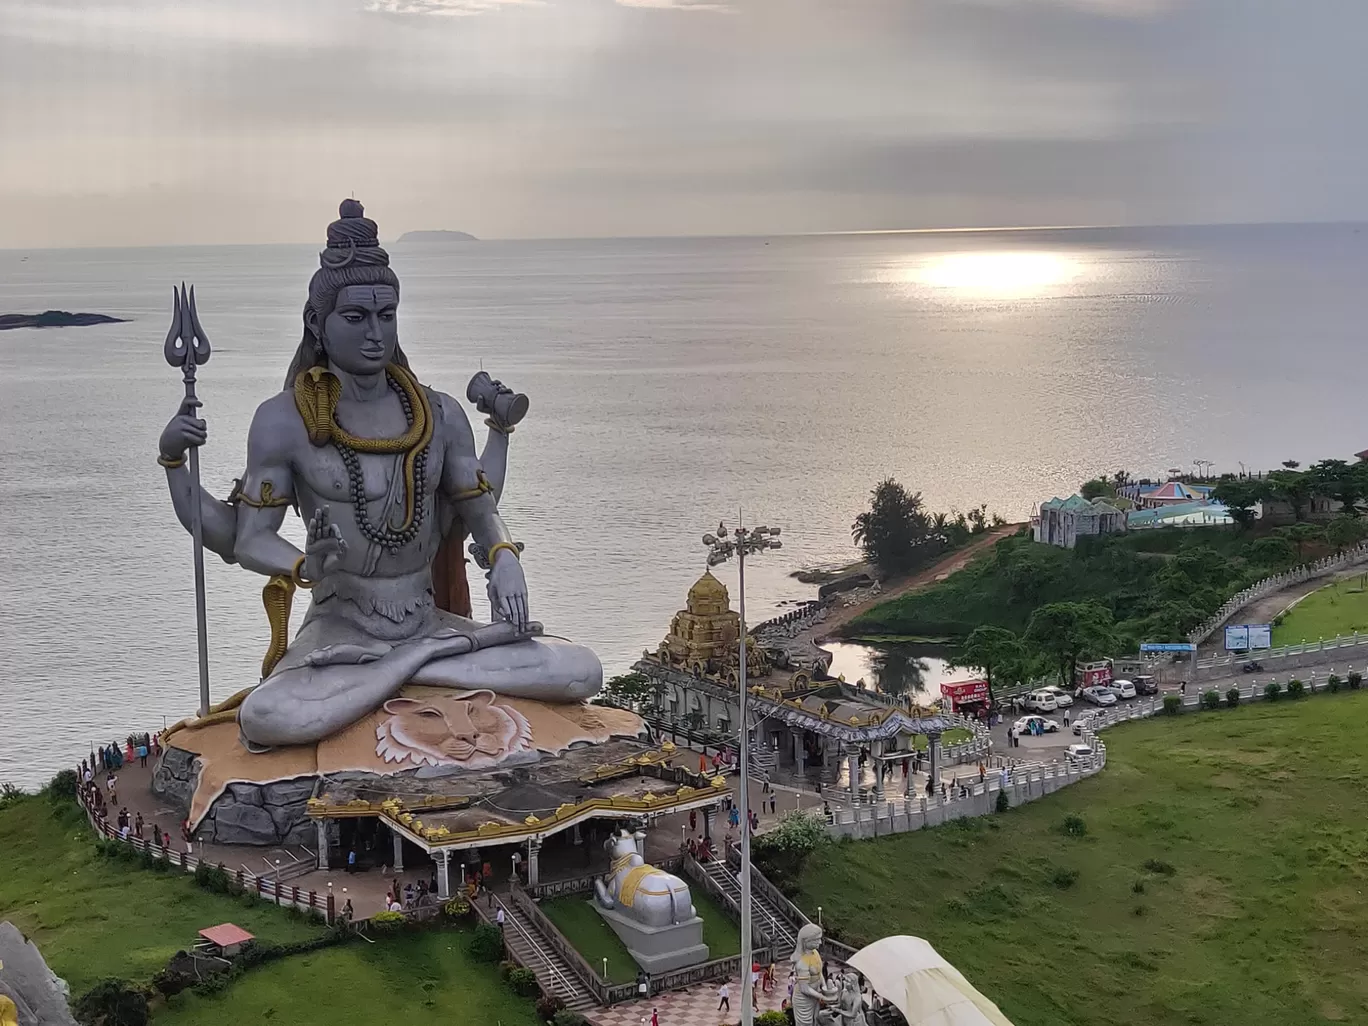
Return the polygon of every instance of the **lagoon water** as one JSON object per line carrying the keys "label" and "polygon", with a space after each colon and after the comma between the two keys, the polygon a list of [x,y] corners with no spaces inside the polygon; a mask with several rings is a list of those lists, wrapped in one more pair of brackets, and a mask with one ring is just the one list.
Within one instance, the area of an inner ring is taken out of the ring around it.
{"label": "lagoon water", "polygon": [[[1368,235],[1355,226],[1315,226],[404,245],[390,247],[404,286],[400,336],[422,380],[458,396],[480,366],[531,396],[533,411],[513,439],[504,513],[526,550],[533,614],[552,631],[594,645],[612,674],[659,640],[704,561],[699,535],[738,514],[784,526],[784,549],[755,561],[747,578],[752,621],[813,592],[787,575],[798,566],[851,559],[850,524],[877,480],[893,474],[938,509],[983,503],[1013,519],[1092,474],[1124,467],[1146,474],[1208,458],[1221,470],[1351,454],[1368,443],[1368,428],[1358,428],[1362,284],[1368,265]],[[33,786],[98,742],[181,718],[197,705],[190,542],[171,514],[155,442],[182,389],[161,356],[173,282],[194,281],[215,354],[200,376],[211,439],[203,454],[205,484],[222,496],[242,469],[245,434],[254,406],[280,387],[294,345],[316,246],[0,252],[0,311],[85,310],[130,318],[129,324],[0,334],[0,779]],[[254,682],[267,635],[257,578],[208,556],[211,683],[216,700]]]}

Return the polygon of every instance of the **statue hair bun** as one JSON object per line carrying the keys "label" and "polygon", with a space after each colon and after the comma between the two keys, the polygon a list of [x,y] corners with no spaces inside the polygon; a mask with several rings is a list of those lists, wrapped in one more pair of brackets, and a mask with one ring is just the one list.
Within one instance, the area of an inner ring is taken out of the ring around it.
{"label": "statue hair bun", "polygon": [[364,217],[364,208],[362,204],[353,198],[349,198],[342,201],[339,208],[339,216],[344,219],[351,218],[360,218]]}

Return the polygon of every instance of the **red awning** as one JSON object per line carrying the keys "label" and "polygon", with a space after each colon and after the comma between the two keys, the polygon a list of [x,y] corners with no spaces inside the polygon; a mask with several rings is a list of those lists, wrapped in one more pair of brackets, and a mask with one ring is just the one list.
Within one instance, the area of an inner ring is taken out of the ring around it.
{"label": "red awning", "polygon": [[199,931],[199,935],[211,943],[219,947],[224,948],[243,944],[254,939],[253,935],[233,924],[223,924]]}

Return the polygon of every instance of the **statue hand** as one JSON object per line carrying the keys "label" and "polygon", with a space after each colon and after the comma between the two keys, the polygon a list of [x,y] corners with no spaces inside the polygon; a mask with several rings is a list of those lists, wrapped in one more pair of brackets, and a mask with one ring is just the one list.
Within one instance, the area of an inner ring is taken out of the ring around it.
{"label": "statue hand", "polygon": [[181,459],[189,448],[203,446],[207,437],[207,425],[205,421],[197,417],[194,411],[202,405],[198,399],[186,398],[182,402],[177,412],[165,426],[159,440],[160,454],[169,461]]}
{"label": "statue hand", "polygon": [[526,631],[529,621],[527,587],[520,561],[515,554],[501,548],[496,554],[489,573],[489,585],[491,604],[496,617],[512,622],[519,632]]}
{"label": "statue hand", "polygon": [[323,579],[335,570],[346,555],[347,546],[339,526],[330,522],[330,507],[324,506],[315,511],[308,524],[303,577],[308,581],[317,581]]}

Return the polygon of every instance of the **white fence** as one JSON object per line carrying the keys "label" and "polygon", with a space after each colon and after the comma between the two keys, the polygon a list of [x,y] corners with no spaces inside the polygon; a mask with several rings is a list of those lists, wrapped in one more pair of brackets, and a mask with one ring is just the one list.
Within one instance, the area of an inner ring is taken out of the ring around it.
{"label": "white fence", "polygon": [[1368,560],[1368,541],[1364,541],[1334,556],[1329,556],[1278,575],[1263,579],[1233,596],[1209,618],[1190,633],[1187,640],[1194,644],[1201,644],[1243,607],[1258,599],[1290,586],[1327,575],[1339,569]]}

